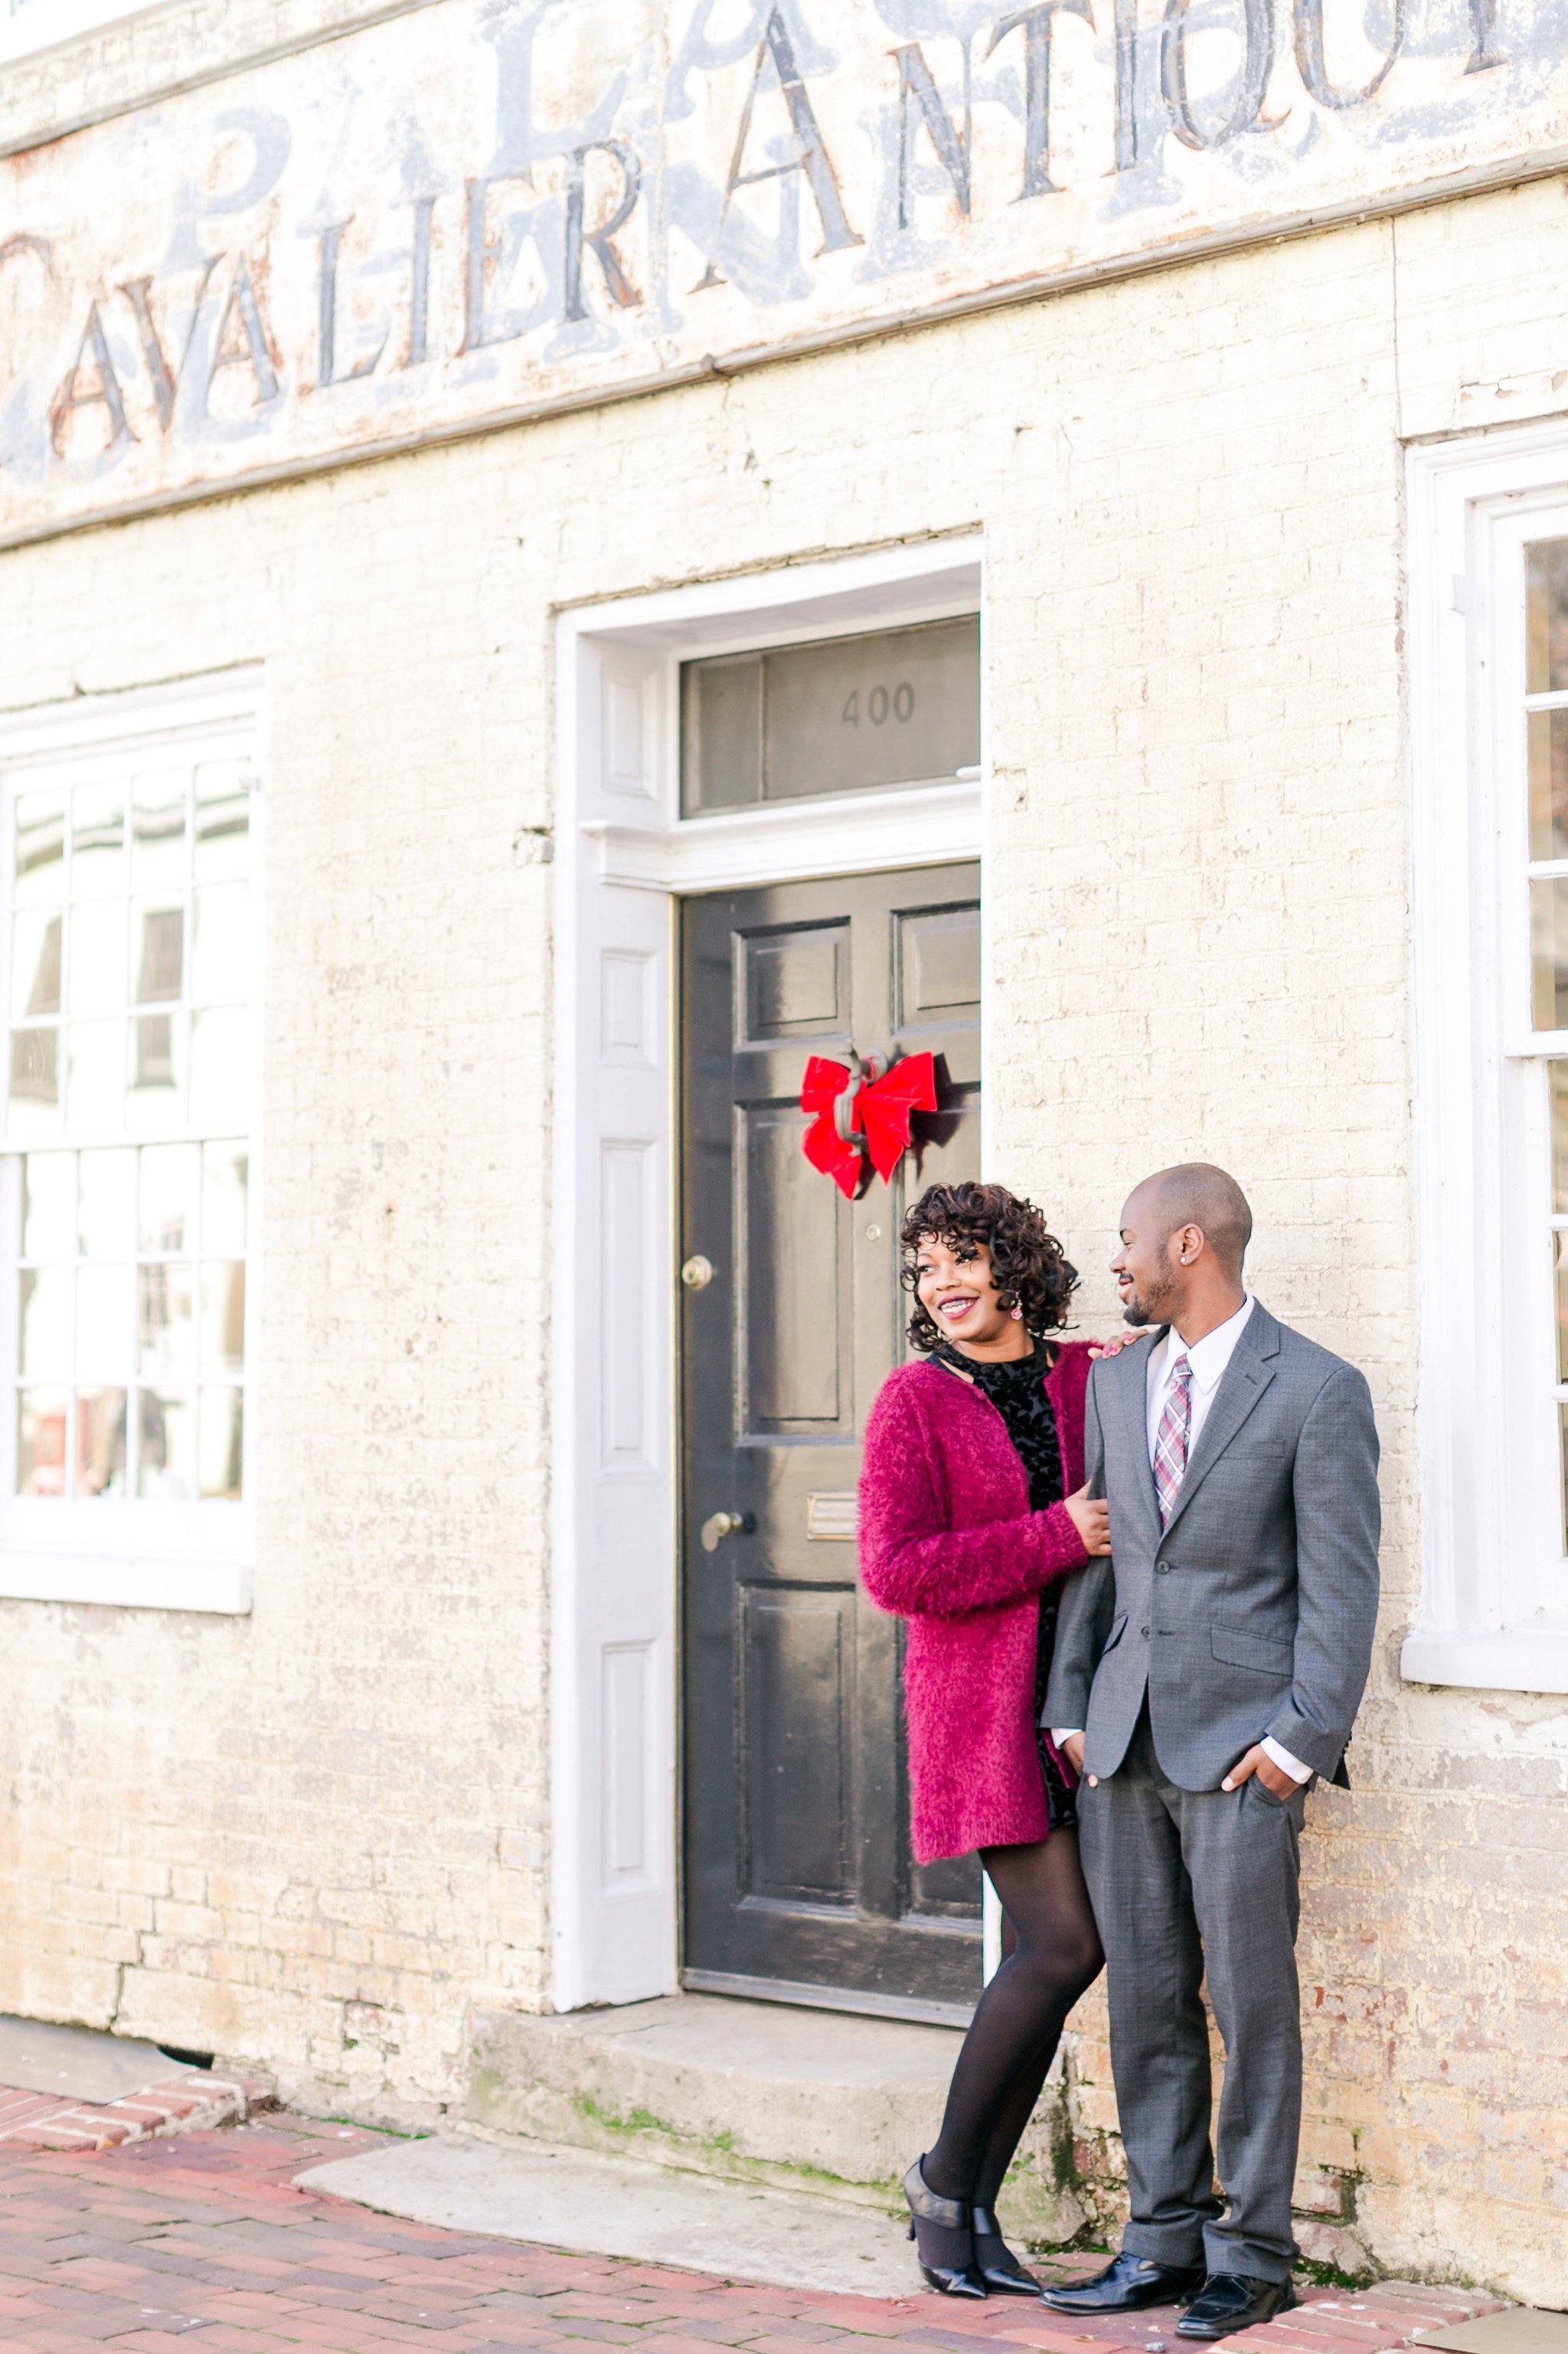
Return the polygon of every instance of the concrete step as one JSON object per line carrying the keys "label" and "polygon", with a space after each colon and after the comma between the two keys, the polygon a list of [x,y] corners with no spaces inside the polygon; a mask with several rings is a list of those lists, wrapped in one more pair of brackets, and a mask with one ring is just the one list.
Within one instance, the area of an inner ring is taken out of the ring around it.
{"label": "concrete step", "polygon": [[[734,2181],[758,2183],[895,2214],[903,2210],[899,2181],[910,2162],[935,2140],[961,2036],[953,2029],[710,1995],[685,1995],[551,2017],[487,2009],[473,2018],[465,2123],[486,2135],[586,2149]],[[1004,2223],[1029,2246],[1061,2246],[1086,2221],[1075,2196],[1061,2183],[1057,2153],[1065,2147],[1065,2104],[1059,2079],[1048,2084],[1001,2200]]]}
{"label": "concrete step", "polygon": [[429,2137],[326,2162],[296,2177],[301,2186],[425,2223],[561,2248],[650,2262],[731,2279],[880,2297],[908,2298],[924,2289],[913,2251],[896,2223],[879,2214],[770,2188],[704,2179],[692,2172],[530,2142],[498,2147],[487,2139]]}

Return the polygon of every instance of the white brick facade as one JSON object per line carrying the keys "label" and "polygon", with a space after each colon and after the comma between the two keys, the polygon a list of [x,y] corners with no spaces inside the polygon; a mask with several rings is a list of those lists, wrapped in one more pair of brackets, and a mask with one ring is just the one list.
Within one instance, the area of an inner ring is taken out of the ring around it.
{"label": "white brick facade", "polygon": [[[1309,2040],[1304,2195],[1352,2233],[1321,2245],[1407,2274],[1467,2274],[1553,2305],[1565,2301],[1564,1769],[1562,1702],[1403,1687],[1397,1655],[1420,1595],[1402,487],[1404,440],[1543,414],[1568,416],[1561,331],[1568,216],[1558,182],[1275,246],[14,553],[1,558],[0,702],[7,710],[259,663],[265,670],[268,905],[259,1564],[252,1615],[221,1619],[7,1601],[0,2006],[214,2048],[362,2111],[432,2109],[455,2093],[474,1998],[542,2007],[549,1982],[548,1371],[552,1322],[574,1311],[550,1227],[550,885],[556,615],[582,602],[946,534],[983,533],[987,585],[994,1172],[1041,1198],[1086,1275],[1085,1325],[1115,1320],[1104,1261],[1128,1183],[1150,1164],[1201,1154],[1234,1170],[1257,1213],[1253,1282],[1268,1305],[1366,1368],[1385,1441],[1385,1611],[1348,1795],[1312,1800],[1302,1955]],[[1078,2054],[1086,2139],[1113,2123],[1093,2009]]]}

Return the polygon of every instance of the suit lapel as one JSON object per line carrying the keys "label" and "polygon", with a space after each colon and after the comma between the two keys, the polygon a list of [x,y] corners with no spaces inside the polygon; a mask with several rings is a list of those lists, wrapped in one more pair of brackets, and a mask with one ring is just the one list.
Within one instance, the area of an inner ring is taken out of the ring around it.
{"label": "suit lapel", "polygon": [[1158,1494],[1150,1460],[1147,1430],[1149,1349],[1158,1345],[1164,1335],[1161,1331],[1147,1345],[1129,1346],[1110,1361],[1102,1361],[1105,1373],[1115,1377],[1121,1423],[1122,1441],[1131,1466],[1128,1485],[1145,1519],[1150,1522],[1156,1543],[1160,1531]]}
{"label": "suit lapel", "polygon": [[1164,1532],[1168,1535],[1176,1525],[1188,1502],[1210,1469],[1245,1423],[1275,1377],[1271,1361],[1279,1350],[1279,1329],[1275,1320],[1256,1302],[1239,1336],[1229,1363],[1220,1381]]}

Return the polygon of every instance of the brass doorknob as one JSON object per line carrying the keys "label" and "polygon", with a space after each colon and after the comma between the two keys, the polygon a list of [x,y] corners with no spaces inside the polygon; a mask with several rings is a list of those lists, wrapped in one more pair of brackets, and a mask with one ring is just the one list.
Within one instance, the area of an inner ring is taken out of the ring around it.
{"label": "brass doorknob", "polygon": [[686,1258],[681,1268],[680,1273],[682,1284],[690,1290],[699,1290],[706,1288],[713,1280],[715,1269],[711,1261],[705,1255],[697,1254]]}
{"label": "brass doorknob", "polygon": [[734,1533],[754,1533],[757,1526],[754,1513],[722,1511],[710,1515],[703,1523],[700,1532],[700,1543],[705,1553],[714,1553],[726,1536]]}

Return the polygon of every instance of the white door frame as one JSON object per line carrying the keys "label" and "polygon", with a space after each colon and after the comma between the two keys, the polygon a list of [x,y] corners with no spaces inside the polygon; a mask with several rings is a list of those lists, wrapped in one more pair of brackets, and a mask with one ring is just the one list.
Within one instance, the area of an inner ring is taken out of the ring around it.
{"label": "white door frame", "polygon": [[554,1265],[560,1311],[552,1331],[551,1997],[556,2010],[646,1999],[675,1988],[679,1965],[676,1323],[676,899],[684,894],[973,858],[981,854],[984,748],[980,769],[948,782],[685,819],[679,814],[679,664],[685,658],[980,612],[984,615],[981,542],[969,537],[935,540],[582,608],[560,618],[557,642],[557,805],[555,832]]}

